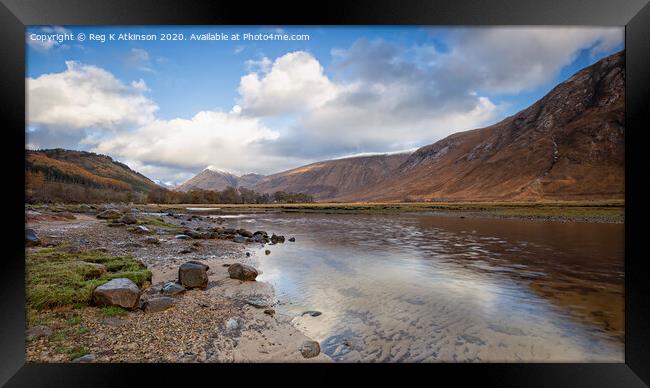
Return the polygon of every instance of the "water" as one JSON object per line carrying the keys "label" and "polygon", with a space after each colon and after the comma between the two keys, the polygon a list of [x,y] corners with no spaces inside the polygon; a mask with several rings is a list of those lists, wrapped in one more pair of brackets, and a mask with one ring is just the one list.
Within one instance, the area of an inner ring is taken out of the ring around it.
{"label": "water", "polygon": [[[492,219],[465,219],[422,214],[369,215],[276,213],[272,214],[247,214],[232,220],[240,226],[253,231],[260,229],[296,238],[296,242],[263,247],[254,245],[262,274],[258,279],[272,284],[281,303],[276,309],[294,317],[294,325],[321,343],[321,350],[337,361],[448,361],[623,362],[623,334],[624,229],[622,224],[567,223]],[[319,317],[300,316],[307,309],[323,312]],[[268,256],[262,251],[268,248],[273,252]]]}

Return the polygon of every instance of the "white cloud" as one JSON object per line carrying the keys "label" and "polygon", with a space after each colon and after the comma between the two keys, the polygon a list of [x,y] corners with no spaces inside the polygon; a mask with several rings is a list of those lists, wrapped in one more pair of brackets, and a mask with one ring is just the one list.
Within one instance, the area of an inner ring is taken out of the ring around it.
{"label": "white cloud", "polygon": [[125,85],[110,73],[101,68],[72,61],[66,61],[67,69],[60,73],[44,74],[36,78],[27,78],[27,121],[29,126],[44,127],[50,131],[82,134],[89,129],[115,131],[138,125],[144,125],[154,119],[154,113],[159,107],[142,93],[147,84],[140,80],[131,85]]}
{"label": "white cloud", "polygon": [[448,38],[448,45],[452,50],[448,53],[439,53],[433,61],[441,68],[441,75],[463,82],[473,81],[476,86],[494,93],[515,93],[536,88],[550,81],[559,74],[562,68],[570,64],[582,49],[588,50],[592,56],[610,50],[623,43],[624,35],[623,29],[618,27],[501,27],[497,28],[487,27],[465,28],[454,32]]}
{"label": "white cloud", "polygon": [[249,65],[257,65],[259,71],[254,71],[241,78],[239,90],[243,112],[250,115],[261,116],[280,114],[318,108],[336,96],[338,92],[337,87],[324,74],[323,67],[313,56],[303,51],[296,51],[284,55],[278,58],[270,65],[271,61],[267,58],[254,62],[249,62]]}
{"label": "white cloud", "polygon": [[111,139],[98,141],[93,151],[108,154],[130,160],[136,160],[145,165],[189,170],[196,170],[209,165],[215,165],[228,171],[242,173],[253,171],[268,170],[270,160],[254,149],[262,141],[271,141],[278,138],[278,133],[265,126],[257,119],[242,116],[238,114],[218,111],[201,111],[190,119],[156,120],[128,133],[118,134]]}

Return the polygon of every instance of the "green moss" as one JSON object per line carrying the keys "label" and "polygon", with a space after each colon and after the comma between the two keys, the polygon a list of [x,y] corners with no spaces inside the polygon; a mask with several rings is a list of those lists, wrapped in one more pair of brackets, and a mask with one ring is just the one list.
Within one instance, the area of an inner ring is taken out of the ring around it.
{"label": "green moss", "polygon": [[[90,251],[79,253],[69,253],[58,247],[53,248],[45,248],[27,253],[26,261],[27,279],[27,306],[37,309],[59,306],[72,305],[77,307],[86,306],[91,302],[93,289],[112,279],[119,278],[128,278],[140,286],[146,281],[150,281],[152,275],[143,263],[130,256],[113,256],[107,253],[99,251]],[[85,265],[81,262],[100,263],[107,267],[107,272],[99,275],[96,269],[91,266]]]}
{"label": "green moss", "polygon": [[118,306],[105,306],[101,308],[101,312],[102,316],[107,317],[112,317],[123,316],[127,314],[127,310],[124,309]]}
{"label": "green moss", "polygon": [[181,229],[185,227],[181,226],[165,222],[165,221],[159,218],[144,218],[139,220],[138,219],[138,224],[141,225],[145,225],[161,227],[175,229]]}
{"label": "green moss", "polygon": [[81,323],[81,317],[77,315],[75,315],[66,321],[68,325],[72,326],[77,325],[80,323]]}

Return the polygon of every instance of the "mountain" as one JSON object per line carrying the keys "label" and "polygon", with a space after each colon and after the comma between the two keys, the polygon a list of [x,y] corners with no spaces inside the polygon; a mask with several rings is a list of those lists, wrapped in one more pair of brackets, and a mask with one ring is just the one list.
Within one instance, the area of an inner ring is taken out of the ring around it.
{"label": "mountain", "polygon": [[342,196],[353,196],[367,186],[376,184],[384,180],[410,156],[406,154],[397,154],[387,155],[379,155],[354,157],[324,161],[311,164],[264,177],[253,188],[256,192],[271,193],[278,191],[292,192],[309,194],[313,196],[316,201],[332,200]]}
{"label": "mountain", "polygon": [[418,149],[385,179],[338,197],[341,201],[488,200],[510,200],[514,201],[624,199],[624,108],[625,54],[621,51],[581,70],[529,107],[489,127],[454,134],[433,144]]}
{"label": "mountain", "polygon": [[134,171],[124,164],[114,160],[110,157],[89,152],[58,149],[47,149],[45,150],[26,150],[26,162],[25,167],[27,186],[27,197],[40,200],[70,200],[129,199],[138,194],[143,195],[154,189],[160,189],[158,185],[140,173]]}
{"label": "mountain", "polygon": [[264,176],[257,174],[246,174],[239,177],[227,172],[211,168],[207,168],[187,181],[176,187],[176,190],[186,192],[194,189],[198,189],[216,191],[222,191],[229,187],[237,188],[242,187],[251,188]]}

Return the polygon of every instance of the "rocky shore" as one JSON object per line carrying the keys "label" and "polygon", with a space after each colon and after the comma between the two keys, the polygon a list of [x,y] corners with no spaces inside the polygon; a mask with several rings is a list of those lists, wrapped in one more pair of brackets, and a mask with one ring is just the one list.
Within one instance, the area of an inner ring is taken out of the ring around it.
{"label": "rocky shore", "polygon": [[[330,361],[320,350],[319,344],[309,339],[291,324],[292,317],[274,312],[277,302],[272,285],[255,280],[260,272],[254,267],[260,259],[253,248],[272,249],[272,245],[286,243],[293,239],[265,232],[230,228],[223,219],[174,211],[154,213],[136,207],[79,205],[74,207],[30,206],[26,212],[26,248],[28,272],[28,295],[27,360],[32,362],[202,362],[309,361]],[[30,265],[49,265],[53,258],[59,260],[65,271],[77,271],[86,283],[99,283],[82,303],[32,302],[30,286],[38,288],[38,277],[28,270]],[[130,259],[143,267],[132,273],[108,260],[113,257],[123,260]]]}

